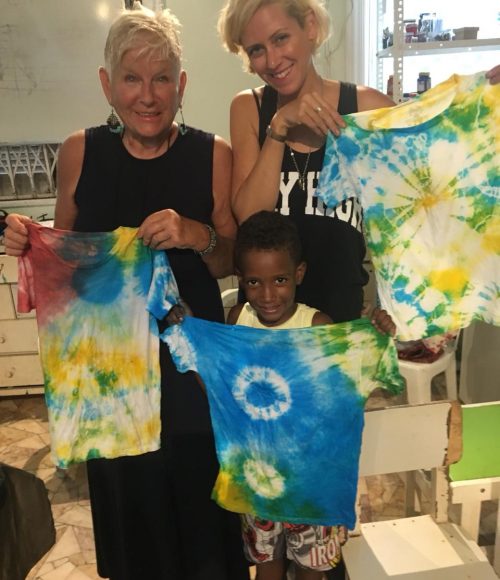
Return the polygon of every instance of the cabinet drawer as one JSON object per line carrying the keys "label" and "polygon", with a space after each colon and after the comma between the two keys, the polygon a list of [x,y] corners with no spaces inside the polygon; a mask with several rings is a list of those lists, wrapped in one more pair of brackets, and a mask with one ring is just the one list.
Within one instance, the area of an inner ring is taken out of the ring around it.
{"label": "cabinet drawer", "polygon": [[17,282],[18,278],[18,271],[17,258],[12,256],[0,255],[0,284]]}
{"label": "cabinet drawer", "polygon": [[26,386],[31,385],[43,385],[44,381],[40,360],[38,355],[15,355],[11,356],[0,356],[0,387]]}
{"label": "cabinet drawer", "polygon": [[15,319],[16,315],[14,305],[13,298],[11,294],[11,289],[10,285],[4,284],[0,284],[0,320],[5,319]]}
{"label": "cabinet drawer", "polygon": [[16,320],[0,320],[0,354],[13,353],[38,353],[38,333],[37,324],[35,319],[20,319]]}

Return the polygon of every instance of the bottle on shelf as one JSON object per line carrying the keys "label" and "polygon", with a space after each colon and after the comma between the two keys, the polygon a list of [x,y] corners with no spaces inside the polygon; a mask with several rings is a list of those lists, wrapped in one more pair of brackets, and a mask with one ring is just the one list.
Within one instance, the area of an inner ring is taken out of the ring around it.
{"label": "bottle on shelf", "polygon": [[393,98],[393,89],[394,75],[390,74],[387,81],[387,86],[386,93],[389,97]]}
{"label": "bottle on shelf", "polygon": [[417,93],[420,94],[426,91],[431,88],[431,80],[430,73],[428,72],[420,72],[417,81]]}

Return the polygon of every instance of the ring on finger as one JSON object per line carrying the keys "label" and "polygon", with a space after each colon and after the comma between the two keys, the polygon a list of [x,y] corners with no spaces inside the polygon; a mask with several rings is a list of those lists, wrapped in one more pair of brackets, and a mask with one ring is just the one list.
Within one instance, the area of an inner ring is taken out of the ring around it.
{"label": "ring on finger", "polygon": [[313,109],[318,113],[320,113],[322,110],[321,106],[317,106]]}

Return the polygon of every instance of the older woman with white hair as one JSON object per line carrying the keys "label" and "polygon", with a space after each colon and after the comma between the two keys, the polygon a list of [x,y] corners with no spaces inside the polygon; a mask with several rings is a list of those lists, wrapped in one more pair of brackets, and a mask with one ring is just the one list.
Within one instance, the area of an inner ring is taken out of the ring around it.
{"label": "older woman with white hair", "polygon": [[[136,10],[125,12],[111,26],[105,48],[105,66],[98,71],[103,89],[112,111],[107,124],[75,132],[61,146],[58,162],[58,192],[54,227],[81,232],[109,232],[121,226],[137,227],[144,244],[166,251],[181,294],[197,317],[223,322],[223,310],[216,278],[232,273],[232,251],[236,228],[230,207],[231,152],[227,143],[215,136],[175,121],[186,87],[186,74],[181,67],[181,50],[177,19],[168,11],[154,15],[136,3]],[[140,455],[87,461],[87,465],[99,575],[114,580],[243,580],[248,578],[248,565],[243,556],[238,516],[220,509],[210,498],[218,469],[207,401],[193,373],[177,373],[165,344],[161,344],[161,450]],[[20,256],[27,244],[26,217],[10,214],[5,235],[7,253]]]}

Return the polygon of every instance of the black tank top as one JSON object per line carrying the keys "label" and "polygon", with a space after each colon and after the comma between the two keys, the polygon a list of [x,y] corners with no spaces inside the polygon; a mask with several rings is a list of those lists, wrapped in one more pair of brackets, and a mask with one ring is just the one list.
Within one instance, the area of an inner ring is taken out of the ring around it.
{"label": "black tank top", "polygon": [[[122,142],[121,136],[110,132],[106,126],[87,129],[85,133],[85,150],[82,171],[75,194],[75,201],[78,208],[74,229],[78,231],[110,231],[120,226],[138,227],[147,216],[154,212],[168,208],[173,209],[183,216],[205,223],[210,223],[213,208],[212,177],[214,136],[191,127],[185,135],[179,134],[170,148],[161,156],[151,159],[138,159],[129,154]],[[190,306],[197,317],[223,322],[223,312],[217,280],[213,279],[202,259],[191,250],[170,249],[167,254],[179,287],[180,294]]]}
{"label": "black tank top", "polygon": [[[361,232],[362,220],[361,207],[351,198],[336,208],[328,208],[314,195],[324,158],[325,146],[308,154],[294,151],[296,162],[302,176],[307,162],[307,171],[304,176],[306,185],[305,192],[299,185],[299,173],[293,161],[288,145],[286,145],[283,159],[277,210],[291,218],[297,224],[308,268],[303,283],[297,289],[297,300],[326,313],[336,322],[357,319],[360,315],[363,303],[363,286],[368,282],[368,275],[362,266],[366,251],[364,239]],[[266,129],[277,109],[277,91],[265,85],[261,104],[254,92],[259,113],[259,139],[261,147],[266,137]],[[341,115],[357,111],[357,99],[356,86],[350,83],[341,83],[338,110]]]}

